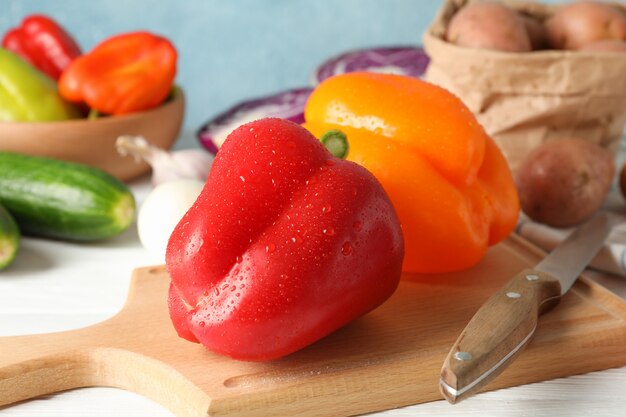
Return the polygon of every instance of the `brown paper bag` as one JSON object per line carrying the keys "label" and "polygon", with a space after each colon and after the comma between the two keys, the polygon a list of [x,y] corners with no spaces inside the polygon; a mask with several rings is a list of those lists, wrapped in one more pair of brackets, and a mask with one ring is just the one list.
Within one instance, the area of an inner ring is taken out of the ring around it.
{"label": "brown paper bag", "polygon": [[[545,141],[559,137],[576,137],[595,142],[615,152],[619,145],[626,121],[626,53],[545,50],[522,53],[511,53],[462,47],[444,41],[445,30],[452,15],[462,6],[475,0],[446,0],[437,17],[424,36],[424,47],[431,60],[425,76],[426,80],[446,88],[462,99],[501,148],[514,172],[529,151]],[[553,13],[555,6],[532,3],[503,1],[515,9],[544,20]]]}

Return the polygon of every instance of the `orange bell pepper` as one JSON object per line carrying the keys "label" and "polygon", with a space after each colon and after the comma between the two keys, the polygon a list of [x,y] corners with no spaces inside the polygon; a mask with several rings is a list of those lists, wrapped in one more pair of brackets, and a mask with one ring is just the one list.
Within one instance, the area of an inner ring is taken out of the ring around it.
{"label": "orange bell pepper", "polygon": [[171,91],[176,71],[177,52],[174,46],[165,38],[146,32],[133,32],[112,37],[98,45],[90,52],[74,60],[63,72],[59,80],[59,92],[67,101],[82,102],[101,113],[117,115],[146,110],[157,106],[165,100]]}
{"label": "orange bell pepper", "polygon": [[515,227],[519,210],[519,201],[509,167],[499,149],[463,103],[448,91],[412,77],[371,73],[349,73],[327,79],[314,90],[306,105],[304,126],[318,137],[328,130],[337,129],[346,133],[349,143],[347,158],[368,168],[382,184],[398,213],[405,239],[405,256],[403,266],[404,272],[435,273],[466,269],[477,263],[485,254],[489,246],[503,240]]}

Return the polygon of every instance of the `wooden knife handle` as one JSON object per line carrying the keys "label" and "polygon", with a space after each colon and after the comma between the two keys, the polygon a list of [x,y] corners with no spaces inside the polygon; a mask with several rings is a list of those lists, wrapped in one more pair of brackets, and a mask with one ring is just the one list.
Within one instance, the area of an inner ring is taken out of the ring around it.
{"label": "wooden knife handle", "polygon": [[516,357],[530,341],[535,331],[539,315],[555,306],[561,299],[561,287],[559,281],[548,274],[529,269],[521,272],[486,302],[473,317],[454,344],[443,365],[440,381],[440,392],[451,403],[455,403],[474,394],[503,371]]}

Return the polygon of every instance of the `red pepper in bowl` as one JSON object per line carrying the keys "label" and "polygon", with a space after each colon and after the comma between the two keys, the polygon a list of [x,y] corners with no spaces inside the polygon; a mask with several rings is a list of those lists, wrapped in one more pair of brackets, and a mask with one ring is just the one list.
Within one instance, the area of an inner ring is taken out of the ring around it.
{"label": "red pepper in bowl", "polygon": [[229,135],[217,155],[205,186],[198,199],[176,227],[169,240],[166,257],[167,268],[172,280],[169,295],[170,316],[179,335],[191,341],[200,342],[212,351],[242,360],[270,360],[292,353],[312,343],[380,305],[393,293],[399,283],[404,246],[400,227],[395,211],[382,187],[371,173],[357,164],[333,157],[315,137],[298,124],[281,119],[269,118],[242,125]]}
{"label": "red pepper in bowl", "polygon": [[78,58],[64,71],[59,80],[59,92],[65,99],[75,102],[84,102],[92,109],[104,114],[118,115],[146,110],[157,106],[163,102],[171,92],[176,72],[177,51],[172,43],[165,38],[146,32],[132,32],[111,37],[98,45],[92,50]]}
{"label": "red pepper in bowl", "polygon": [[3,47],[15,53],[52,78],[57,80],[65,68],[76,58],[81,55],[81,49],[69,33],[58,23],[49,17],[42,15],[32,15],[26,17],[19,26],[8,31],[4,36],[2,42]]}

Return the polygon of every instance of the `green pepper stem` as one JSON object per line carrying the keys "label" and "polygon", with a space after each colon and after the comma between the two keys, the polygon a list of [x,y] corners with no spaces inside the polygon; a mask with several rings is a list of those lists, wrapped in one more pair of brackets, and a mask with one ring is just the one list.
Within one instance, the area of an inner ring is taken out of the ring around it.
{"label": "green pepper stem", "polygon": [[345,159],[348,153],[349,148],[349,144],[347,139],[347,135],[343,132],[339,130],[329,130],[322,135],[320,139],[321,142],[332,155],[341,159]]}
{"label": "green pepper stem", "polygon": [[87,117],[88,120],[93,120],[98,119],[101,115],[101,113],[97,110],[93,108],[90,108]]}

